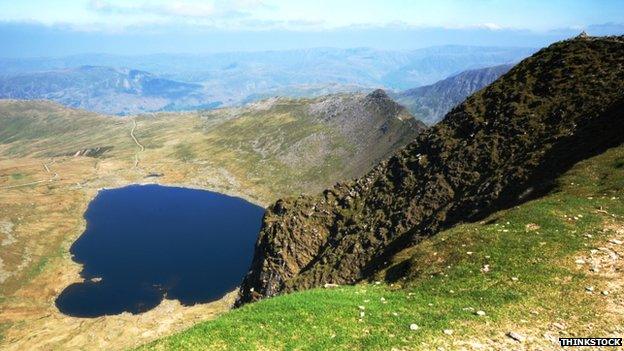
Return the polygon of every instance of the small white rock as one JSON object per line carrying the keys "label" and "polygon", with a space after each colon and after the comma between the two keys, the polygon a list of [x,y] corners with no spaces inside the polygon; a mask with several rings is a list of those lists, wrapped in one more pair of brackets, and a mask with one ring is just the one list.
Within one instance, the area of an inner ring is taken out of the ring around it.
{"label": "small white rock", "polygon": [[560,323],[553,323],[552,325],[556,328],[561,330],[565,329],[565,326]]}
{"label": "small white rock", "polygon": [[584,289],[588,292],[592,292],[594,291],[594,287],[592,286],[588,286]]}
{"label": "small white rock", "polygon": [[577,259],[576,261],[575,259],[575,263],[581,265],[585,264],[585,260],[581,259]]}
{"label": "small white rock", "polygon": [[454,331],[451,329],[445,329],[444,328],[443,333],[447,335],[452,335]]}
{"label": "small white rock", "polygon": [[612,239],[608,241],[611,243],[617,245],[622,245],[624,242],[620,240],[616,239]]}
{"label": "small white rock", "polygon": [[527,338],[523,335],[516,332],[511,331],[507,333],[507,336],[514,340],[518,341],[519,342],[524,342],[526,339]]}
{"label": "small white rock", "polygon": [[409,329],[410,327],[410,330],[414,331],[419,329],[419,326],[418,325],[413,323],[414,324],[410,324]]}
{"label": "small white rock", "polygon": [[485,311],[479,310],[474,313],[479,316],[484,316],[486,315]]}
{"label": "small white rock", "polygon": [[605,296],[609,295],[609,291],[603,290],[605,291],[600,292],[603,293],[601,294]]}

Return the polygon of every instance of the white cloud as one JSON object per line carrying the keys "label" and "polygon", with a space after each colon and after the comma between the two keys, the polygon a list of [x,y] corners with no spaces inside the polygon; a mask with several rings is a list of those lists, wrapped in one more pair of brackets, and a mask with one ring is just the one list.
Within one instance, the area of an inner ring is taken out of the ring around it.
{"label": "white cloud", "polygon": [[209,3],[188,2],[184,1],[176,1],[171,4],[163,8],[165,14],[171,14],[176,16],[191,17],[207,17],[213,15],[215,10],[213,5]]}
{"label": "white cloud", "polygon": [[141,2],[132,4],[115,2],[110,0],[91,0],[89,4],[89,9],[101,14],[152,15],[163,17],[182,17],[201,18],[239,16],[250,11],[258,9],[271,9],[263,0],[237,0],[229,1],[219,0],[209,1],[185,0],[150,2]]}
{"label": "white cloud", "polygon": [[476,26],[479,27],[492,30],[499,30],[503,29],[503,26],[500,25],[495,23],[483,23],[479,25]]}

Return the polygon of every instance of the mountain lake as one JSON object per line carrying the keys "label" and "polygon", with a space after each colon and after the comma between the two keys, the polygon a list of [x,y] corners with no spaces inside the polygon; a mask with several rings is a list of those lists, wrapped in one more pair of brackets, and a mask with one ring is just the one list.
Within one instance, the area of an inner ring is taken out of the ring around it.
{"label": "mountain lake", "polygon": [[69,285],[56,299],[56,305],[63,314],[79,317],[95,317],[129,312],[135,314],[147,311],[157,306],[164,299],[177,299],[185,306],[217,300],[238,286],[249,268],[264,209],[242,199],[208,191],[156,185],[132,185],[122,188],[101,190],[89,206],[85,214],[86,229],[70,248],[73,260],[83,266],[81,274],[83,281]]}

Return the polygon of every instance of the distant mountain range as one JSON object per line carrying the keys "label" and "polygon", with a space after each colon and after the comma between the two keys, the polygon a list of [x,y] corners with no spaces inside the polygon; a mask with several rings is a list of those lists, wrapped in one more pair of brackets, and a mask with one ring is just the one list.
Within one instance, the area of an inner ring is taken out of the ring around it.
{"label": "distant mountain range", "polygon": [[[532,53],[533,48],[452,46],[443,46],[409,51],[387,51],[365,48],[347,49],[321,48],[305,50],[228,53],[200,55],[151,55],[139,56],[83,55],[58,58],[0,59],[0,98],[51,99],[71,107],[79,107],[108,114],[127,114],[153,111],[193,109],[220,106],[234,106],[275,96],[300,97],[313,97],[342,92],[369,92],[377,88],[392,90],[403,90],[434,83],[449,76],[466,70],[516,62]],[[131,88],[123,86],[127,80]]]}
{"label": "distant mountain range", "polygon": [[0,97],[16,99],[46,99],[56,101],[66,106],[113,114],[132,114],[147,111],[170,110],[174,109],[178,106],[210,106],[200,84],[179,82],[158,77],[143,71],[127,69],[117,69],[99,66],[82,66],[77,68],[65,69],[44,72],[22,73],[0,79]]}
{"label": "distant mountain range", "polygon": [[396,100],[407,108],[415,117],[429,125],[435,124],[443,118],[452,108],[456,106],[473,93],[485,87],[497,79],[511,69],[514,65],[508,64],[497,66],[465,71],[433,84],[412,89],[393,95]]}

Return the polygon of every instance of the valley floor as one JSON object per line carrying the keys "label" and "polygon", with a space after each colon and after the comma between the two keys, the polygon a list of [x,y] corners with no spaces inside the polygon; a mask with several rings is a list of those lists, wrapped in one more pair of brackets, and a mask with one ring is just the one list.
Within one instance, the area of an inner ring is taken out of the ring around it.
{"label": "valley floor", "polygon": [[363,284],[305,291],[277,297],[246,305],[211,321],[202,323],[176,335],[143,346],[141,350],[319,350],[323,349],[342,350],[559,350],[558,337],[624,337],[624,145],[582,162],[558,179],[557,187],[546,196],[494,214],[480,222],[463,224],[442,232],[396,255],[374,281]]}
{"label": "valley floor", "polygon": [[[13,185],[2,185],[6,188],[0,191],[0,215],[3,219],[0,226],[4,233],[2,247],[8,254],[0,265],[0,277],[5,284],[0,300],[0,350],[48,349],[123,349],[184,328],[227,310],[233,301],[234,294],[227,295],[223,300],[212,303],[186,307],[175,301],[166,300],[155,309],[140,315],[125,314],[91,319],[76,318],[63,315],[55,307],[54,302],[58,294],[71,283],[81,281],[80,274],[81,266],[70,259],[69,248],[74,240],[83,232],[85,223],[82,217],[90,201],[101,187],[118,187],[132,183],[145,181],[139,172],[128,171],[131,164],[100,162],[95,167],[90,159],[58,159],[49,168],[59,173],[58,179],[49,177],[39,159],[15,161],[0,161],[0,171],[20,175]],[[182,179],[165,176],[157,181],[166,184],[185,184]],[[43,182],[21,186],[15,186],[34,179],[43,179]],[[206,185],[191,183],[187,186],[200,188]]]}
{"label": "valley floor", "polygon": [[[68,249],[84,230],[85,223],[83,216],[89,203],[101,188],[119,187],[134,183],[157,183],[220,191],[245,198],[253,202],[263,204],[250,190],[232,186],[233,177],[223,177],[227,170],[193,164],[167,162],[159,151],[150,150],[142,151],[137,146],[136,157],[141,163],[135,164],[135,151],[129,149],[127,157],[101,158],[76,156],[44,158],[18,158],[0,159],[0,174],[5,175],[0,183],[0,237],[3,253],[0,264],[0,350],[44,349],[48,350],[81,349],[122,349],[140,344],[184,328],[228,310],[235,296],[231,293],[217,302],[186,307],[175,301],[166,300],[155,309],[140,315],[125,314],[91,319],[75,318],[61,314],[53,303],[59,293],[70,284],[82,280],[79,275],[82,267],[71,259]],[[129,133],[132,122],[127,121],[119,133],[134,144]],[[144,177],[152,171],[163,174],[159,177]],[[141,122],[136,133],[140,136]]]}

